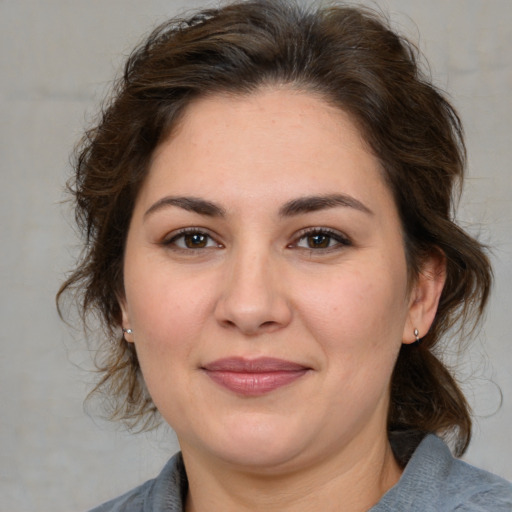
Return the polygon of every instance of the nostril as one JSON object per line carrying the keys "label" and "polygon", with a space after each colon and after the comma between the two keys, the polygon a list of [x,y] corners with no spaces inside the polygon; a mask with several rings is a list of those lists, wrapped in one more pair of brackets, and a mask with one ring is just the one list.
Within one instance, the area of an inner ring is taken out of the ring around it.
{"label": "nostril", "polygon": [[236,327],[236,323],[230,320],[226,319],[221,322],[225,327],[232,328]]}
{"label": "nostril", "polygon": [[221,321],[222,326],[227,329],[241,329],[245,334],[250,336],[255,335],[259,333],[268,333],[279,327],[279,323],[274,321],[266,321],[260,324],[255,324],[251,325],[248,323],[237,322],[227,319]]}

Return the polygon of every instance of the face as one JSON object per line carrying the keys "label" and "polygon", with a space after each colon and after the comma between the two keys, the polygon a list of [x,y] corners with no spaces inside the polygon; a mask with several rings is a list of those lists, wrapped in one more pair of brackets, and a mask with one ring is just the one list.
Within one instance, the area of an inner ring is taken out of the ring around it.
{"label": "face", "polygon": [[159,411],[176,432],[183,452],[252,468],[292,468],[330,457],[385,437],[390,377],[401,343],[414,341],[412,317],[417,300],[409,292],[401,226],[392,196],[383,179],[377,159],[369,152],[349,117],[313,95],[281,89],[261,91],[244,97],[213,96],[191,104],[176,132],[156,150],[150,171],[137,199],[127,239],[124,269],[123,327],[134,330],[127,341],[134,342],[146,384]]}

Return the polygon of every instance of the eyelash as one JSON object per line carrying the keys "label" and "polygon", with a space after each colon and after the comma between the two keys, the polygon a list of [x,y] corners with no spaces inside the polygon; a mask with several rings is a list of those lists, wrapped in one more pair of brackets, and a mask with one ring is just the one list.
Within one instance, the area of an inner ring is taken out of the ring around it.
{"label": "eyelash", "polygon": [[[312,252],[326,252],[353,245],[351,240],[341,233],[331,229],[318,227],[316,228],[307,228],[298,233],[294,241],[287,246],[289,248],[295,248],[308,250]],[[192,227],[181,229],[170,237],[162,242],[163,246],[171,247],[175,250],[192,251],[201,250],[211,248],[223,248],[223,245],[218,242],[207,232],[201,228]],[[177,243],[181,238],[186,245],[186,236],[196,236],[202,237],[206,245],[197,247],[181,246]],[[323,237],[322,242],[327,242],[327,246],[323,247],[310,247],[312,246],[303,247],[299,245],[302,240],[306,240],[310,237]],[[335,244],[331,245],[334,240]],[[210,245],[213,241],[214,245]]]}
{"label": "eyelash", "polygon": [[[295,247],[313,252],[317,252],[321,251],[323,252],[335,250],[344,247],[351,246],[352,244],[351,240],[340,232],[327,228],[317,227],[319,228],[307,228],[300,232],[296,239],[287,247]],[[299,244],[302,240],[305,240],[310,237],[316,237],[314,236],[324,237],[329,245],[326,247],[300,247]],[[335,241],[334,245],[330,245],[332,241]]]}
{"label": "eyelash", "polygon": [[[209,233],[204,230],[200,228],[191,227],[189,228],[184,228],[179,230],[169,238],[165,239],[162,243],[162,245],[173,248],[176,250],[190,251],[206,249],[207,248],[223,248],[222,244],[218,243],[214,239]],[[201,247],[180,247],[176,242],[181,239],[186,243],[186,239],[187,235],[191,237],[195,235],[198,236],[204,237],[206,241],[206,245]],[[214,241],[215,246],[207,245]]]}

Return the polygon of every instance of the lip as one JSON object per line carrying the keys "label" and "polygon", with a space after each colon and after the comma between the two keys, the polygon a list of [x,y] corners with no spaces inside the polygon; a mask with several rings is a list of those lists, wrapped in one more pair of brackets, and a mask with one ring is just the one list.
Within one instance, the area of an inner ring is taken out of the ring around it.
{"label": "lip", "polygon": [[216,360],[203,366],[202,371],[217,384],[237,394],[247,396],[260,396],[292,383],[304,376],[311,369],[300,364],[280,359],[264,357],[253,359],[248,359],[237,357]]}

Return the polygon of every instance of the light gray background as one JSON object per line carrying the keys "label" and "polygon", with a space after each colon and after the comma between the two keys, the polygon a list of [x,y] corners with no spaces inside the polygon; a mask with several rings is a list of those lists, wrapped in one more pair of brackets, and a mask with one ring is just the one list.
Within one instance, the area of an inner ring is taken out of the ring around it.
{"label": "light gray background", "polygon": [[[88,367],[90,358],[79,332],[73,333],[59,321],[54,308],[54,295],[66,269],[70,268],[77,241],[70,226],[70,210],[62,205],[63,184],[69,172],[68,155],[108,87],[108,83],[135,42],[158,21],[187,7],[205,5],[203,1],[125,0],[0,0],[0,285],[0,437],[0,510],[9,512],[82,510],[120,493],[155,474],[176,446],[171,434],[163,430],[149,435],[131,436],[85,414],[81,405],[92,376],[78,367]],[[511,372],[512,208],[512,137],[512,1],[506,0],[377,0],[377,4],[391,13],[393,21],[426,52],[437,84],[448,90],[466,125],[470,174],[459,218],[494,247],[496,283],[488,319],[469,356],[457,365],[477,417],[474,440],[466,460],[512,479],[512,376]],[[496,385],[503,390],[503,405],[497,414],[499,394]]]}

